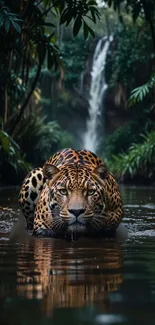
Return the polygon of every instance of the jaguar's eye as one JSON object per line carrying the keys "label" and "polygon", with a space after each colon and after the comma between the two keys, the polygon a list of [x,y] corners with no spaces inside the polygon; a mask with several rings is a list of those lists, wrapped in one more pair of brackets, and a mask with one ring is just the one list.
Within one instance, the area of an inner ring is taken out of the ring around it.
{"label": "jaguar's eye", "polygon": [[59,193],[62,195],[67,195],[67,190],[65,189],[59,189]]}
{"label": "jaguar's eye", "polygon": [[93,189],[89,189],[87,192],[88,195],[90,196],[94,194],[95,192],[95,190]]}

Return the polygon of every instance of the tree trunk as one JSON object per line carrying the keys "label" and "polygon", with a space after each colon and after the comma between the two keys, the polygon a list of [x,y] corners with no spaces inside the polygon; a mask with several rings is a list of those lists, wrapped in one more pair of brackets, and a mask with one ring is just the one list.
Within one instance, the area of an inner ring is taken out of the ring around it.
{"label": "tree trunk", "polygon": [[20,109],[20,111],[14,122],[14,123],[10,129],[9,132],[10,135],[13,135],[14,132],[16,127],[17,127],[18,123],[20,122],[23,115],[27,106],[35,88],[40,74],[41,69],[44,59],[45,55],[41,61],[40,61],[36,75],[34,81],[33,81],[31,89],[28,95]]}
{"label": "tree trunk", "polygon": [[153,22],[152,20],[149,21],[151,32],[152,38],[154,51],[155,53],[155,32]]}
{"label": "tree trunk", "polygon": [[153,4],[152,10],[151,12],[151,7],[149,11],[148,10],[148,3],[147,5],[146,0],[142,0],[143,8],[145,16],[146,21],[148,22],[150,27],[152,39],[154,52],[155,52],[155,32],[153,23],[154,19],[154,14],[153,12],[154,6]]}
{"label": "tree trunk", "polygon": [[6,124],[8,117],[8,103],[7,88],[7,84],[5,85],[4,96],[4,102],[5,106],[4,115],[4,126]]}
{"label": "tree trunk", "polygon": [[5,116],[5,87],[0,81],[0,117],[2,117],[3,124],[4,124]]}

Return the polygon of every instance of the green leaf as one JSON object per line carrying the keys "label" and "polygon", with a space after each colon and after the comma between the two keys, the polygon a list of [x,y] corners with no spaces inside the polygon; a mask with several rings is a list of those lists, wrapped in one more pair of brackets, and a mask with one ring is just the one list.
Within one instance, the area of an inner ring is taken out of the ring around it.
{"label": "green leaf", "polygon": [[[62,24],[66,22],[66,19],[67,21],[70,17],[69,15],[68,17],[68,12],[66,8],[62,13],[60,19],[60,24]],[[71,18],[72,18],[72,17],[71,16]]]}
{"label": "green leaf", "polygon": [[71,14],[70,17],[68,14],[68,17],[66,21],[66,26],[68,26],[72,19],[73,18]]}
{"label": "green leaf", "polygon": [[0,27],[3,25],[5,20],[3,15],[0,15]]}
{"label": "green leaf", "polygon": [[92,1],[94,0],[88,2],[88,6],[96,6],[96,1]]}
{"label": "green leaf", "polygon": [[8,33],[10,28],[10,20],[7,18],[5,21],[5,29],[6,33]]}
{"label": "green leaf", "polygon": [[90,10],[94,10],[93,11],[99,19],[100,15],[100,14],[97,8],[95,7],[90,7]]}
{"label": "green leaf", "polygon": [[83,25],[83,29],[85,41],[87,39],[88,35],[88,26],[85,22],[84,20]]}
{"label": "green leaf", "polygon": [[45,7],[49,6],[51,4],[51,0],[43,0],[43,3]]}
{"label": "green leaf", "polygon": [[91,34],[93,38],[95,38],[95,34],[93,30],[87,25],[88,30],[90,34]]}
{"label": "green leaf", "polygon": [[0,132],[0,141],[3,149],[7,154],[9,152],[10,146],[10,140],[8,136],[5,132],[1,131]]}
{"label": "green leaf", "polygon": [[92,20],[93,18],[94,23],[96,23],[96,18],[95,14],[93,10],[91,10]]}
{"label": "green leaf", "polygon": [[81,17],[79,16],[78,15],[75,21],[73,29],[73,33],[74,37],[77,35],[81,27],[82,23]]}
{"label": "green leaf", "polygon": [[13,26],[18,33],[21,33],[21,26],[13,20],[11,20]]}
{"label": "green leaf", "polygon": [[16,152],[13,146],[11,144],[9,150],[9,155],[12,156],[13,156],[17,153]]}

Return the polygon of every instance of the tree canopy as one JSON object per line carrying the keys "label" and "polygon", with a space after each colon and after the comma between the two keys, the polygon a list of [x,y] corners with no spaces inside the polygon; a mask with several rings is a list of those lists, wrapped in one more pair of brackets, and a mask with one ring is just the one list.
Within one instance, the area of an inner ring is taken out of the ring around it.
{"label": "tree canopy", "polygon": [[[101,113],[101,123],[106,126],[106,136],[101,142],[99,154],[107,159],[111,168],[118,177],[123,173],[123,177],[132,178],[132,174],[141,176],[141,169],[145,169],[141,161],[145,160],[146,177],[152,179],[154,175],[154,170],[151,174],[154,158],[154,96],[155,74],[154,68],[155,56],[155,43],[154,22],[155,0],[105,0],[101,9],[96,5],[100,1],[88,0],[6,0],[0,2],[0,154],[2,158],[0,162],[0,182],[4,175],[6,183],[12,172],[14,180],[18,179],[17,174],[21,176],[32,166],[42,165],[49,155],[62,148],[70,146],[79,147],[82,135],[86,127],[86,120],[88,116],[88,103],[93,55],[98,38],[113,34],[113,40],[109,47],[105,68],[105,77],[108,87],[105,94],[104,113]],[[145,148],[152,158],[144,159]],[[153,150],[149,152],[148,145],[153,146]],[[8,172],[6,176],[5,168]]]}
{"label": "tree canopy", "polygon": [[113,6],[114,10],[118,11],[119,14],[121,19],[123,18],[122,12],[122,8],[123,10],[125,9],[128,13],[131,12],[134,21],[135,21],[140,17],[144,18],[148,23],[150,27],[151,31],[154,49],[155,51],[155,33],[153,21],[154,17],[155,7],[155,0],[105,0],[105,4],[106,2],[109,6],[109,7]]}
{"label": "tree canopy", "polygon": [[[96,1],[91,0],[81,1],[68,0],[64,1],[58,0],[46,0],[30,1],[18,0],[14,2],[7,0],[5,2],[1,0],[0,9],[0,73],[1,77],[0,82],[0,96],[1,100],[0,104],[1,110],[1,114],[4,127],[8,118],[8,103],[6,99],[6,93],[9,91],[8,86],[16,80],[16,86],[15,92],[19,94],[19,88],[24,88],[25,92],[25,100],[21,103],[19,97],[20,110],[12,126],[8,131],[11,135],[19,122],[30,98],[34,90],[41,71],[41,68],[46,62],[48,69],[56,70],[61,64],[61,56],[58,44],[59,32],[59,25],[63,25],[67,26],[72,23],[73,35],[76,36],[82,27],[85,40],[89,34],[94,36],[94,32],[87,22],[90,21],[95,23],[99,16],[99,12],[96,5]],[[30,75],[30,68],[35,65],[36,67],[36,73],[33,81]]]}

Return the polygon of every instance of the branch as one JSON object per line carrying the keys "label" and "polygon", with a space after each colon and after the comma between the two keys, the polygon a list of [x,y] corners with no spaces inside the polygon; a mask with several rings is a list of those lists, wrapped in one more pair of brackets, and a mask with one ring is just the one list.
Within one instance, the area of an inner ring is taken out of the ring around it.
{"label": "branch", "polygon": [[20,18],[23,19],[25,18],[28,10],[29,10],[29,6],[31,5],[31,0],[30,0],[26,3],[25,7],[20,15]]}

